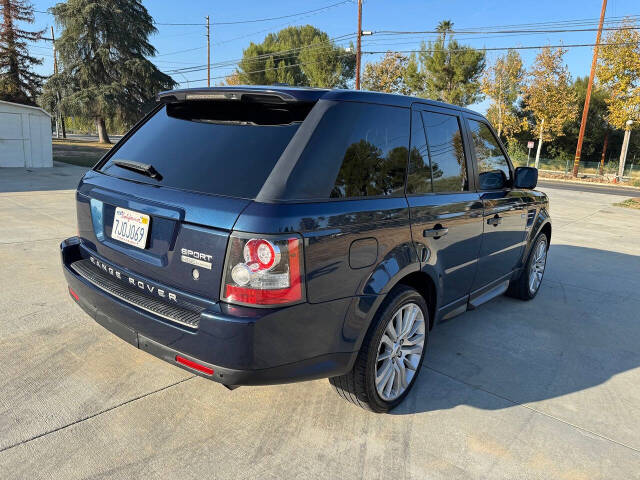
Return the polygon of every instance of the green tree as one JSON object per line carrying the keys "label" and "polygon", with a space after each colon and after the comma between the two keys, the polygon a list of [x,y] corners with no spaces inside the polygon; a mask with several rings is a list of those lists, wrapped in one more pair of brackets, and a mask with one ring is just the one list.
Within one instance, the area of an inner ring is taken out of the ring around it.
{"label": "green tree", "polygon": [[442,35],[436,42],[422,43],[419,54],[410,58],[407,67],[407,84],[414,94],[462,106],[466,106],[479,101],[482,97],[479,80],[485,66],[485,54],[471,47],[462,45],[456,40],[452,38],[446,43],[446,34],[452,32],[453,23],[449,21],[439,23],[438,28]]}
{"label": "green tree", "polygon": [[107,2],[96,0],[69,0],[51,8],[57,23],[63,30],[61,37],[56,42],[63,72],[53,76],[51,81],[57,81],[66,86],[67,92],[62,100],[62,105],[66,113],[86,116],[94,119],[101,143],[110,143],[104,119],[114,117],[129,125],[141,116],[158,91],[170,89],[176,84],[170,77],[160,71],[145,57],[155,55],[156,51],[147,38],[156,31],[152,18],[140,0],[114,0]]}
{"label": "green tree", "polygon": [[487,112],[487,117],[497,129],[498,135],[504,135],[509,138],[522,129],[522,123],[516,113],[514,105],[522,90],[524,78],[524,71],[521,57],[516,50],[509,50],[506,54],[497,58],[493,65],[488,68],[482,78],[481,84],[482,92],[492,100]]}
{"label": "green tree", "polygon": [[631,120],[635,123],[631,126],[637,128],[640,122],[640,32],[635,22],[630,19],[625,19],[619,29],[610,32],[606,37],[601,48],[597,70],[597,76],[600,83],[611,91],[611,96],[607,99],[608,109],[608,120],[615,128],[622,129],[627,128],[626,121]]}
{"label": "green tree", "polygon": [[387,93],[410,94],[410,90],[406,82],[406,69],[409,62],[409,58],[399,53],[387,52],[379,62],[369,63],[365,66],[362,85],[364,90],[376,91]]}
{"label": "green tree", "polygon": [[290,85],[320,87],[345,87],[348,81],[353,78],[355,70],[355,55],[334,44],[327,34],[310,25],[304,26],[292,26],[266,36],[263,42],[258,44],[252,42],[243,52],[243,57],[238,66],[238,80],[241,84],[266,85],[277,83],[285,83]]}
{"label": "green tree", "polygon": [[[608,135],[611,128],[607,120],[607,101],[610,93],[600,85],[594,84],[592,91],[582,151],[582,159],[590,161],[599,161],[602,153],[604,137]],[[569,119],[563,128],[564,135],[556,138],[548,144],[547,151],[550,155],[556,158],[574,158],[575,150],[580,128],[581,116],[575,115]],[[570,87],[574,94],[578,106],[584,105],[589,77],[577,77]]]}
{"label": "green tree", "polygon": [[566,50],[561,48],[555,49],[545,47],[537,56],[529,74],[529,82],[524,88],[524,98],[526,107],[532,114],[534,121],[534,129],[538,134],[538,144],[535,163],[536,169],[539,165],[540,154],[543,141],[549,141],[555,137],[564,135],[563,126],[576,115],[576,96],[570,85],[571,81],[567,66],[563,63],[563,57]]}
{"label": "green tree", "polygon": [[33,8],[31,3],[26,0],[0,0],[0,6],[2,21],[0,28],[0,99],[12,102],[35,105],[35,100],[42,83],[43,77],[33,72],[31,67],[42,64],[42,60],[29,55],[27,48],[27,42],[39,41],[44,31],[30,31],[19,28],[17,22],[34,23]]}

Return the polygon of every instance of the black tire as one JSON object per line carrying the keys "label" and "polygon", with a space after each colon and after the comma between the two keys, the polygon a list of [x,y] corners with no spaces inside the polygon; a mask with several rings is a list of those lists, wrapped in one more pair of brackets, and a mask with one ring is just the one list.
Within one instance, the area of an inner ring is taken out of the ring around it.
{"label": "black tire", "polygon": [[[426,352],[429,330],[429,315],[426,301],[415,289],[402,285],[398,285],[390,292],[376,314],[365,337],[352,370],[346,374],[328,379],[340,397],[364,409],[378,413],[388,412],[402,402],[413,386],[419,374]],[[425,320],[424,344],[421,357],[413,377],[403,393],[392,401],[386,401],[378,394],[375,383],[376,362],[383,335],[388,324],[398,310],[409,303],[415,303],[421,310]]]}
{"label": "black tire", "polygon": [[[530,280],[532,273],[531,265],[534,261],[534,257],[540,243],[544,242],[545,246],[545,268],[546,266],[546,256],[548,251],[549,245],[547,236],[543,233],[540,233],[536,238],[532,246],[525,264],[519,276],[516,280],[512,280],[506,293],[510,297],[516,298],[527,301],[535,298],[540,288],[542,277],[535,291],[532,292],[530,288]],[[542,273],[544,276],[544,267],[543,269]]]}

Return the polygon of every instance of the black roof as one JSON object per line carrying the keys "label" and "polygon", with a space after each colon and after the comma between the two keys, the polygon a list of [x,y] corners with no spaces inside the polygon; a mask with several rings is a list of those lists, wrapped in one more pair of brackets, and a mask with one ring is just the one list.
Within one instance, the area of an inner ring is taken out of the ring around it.
{"label": "black roof", "polygon": [[419,103],[462,111],[478,115],[477,112],[458,106],[427,99],[402,95],[365,91],[338,89],[326,89],[318,88],[281,86],[232,86],[184,89],[168,91],[159,93],[157,97],[158,101],[168,103],[190,99],[204,99],[208,97],[222,99],[226,98],[237,99],[244,95],[248,95],[257,97],[264,96],[271,96],[283,102],[314,102],[321,99],[340,101],[356,101],[410,108],[413,103]]}

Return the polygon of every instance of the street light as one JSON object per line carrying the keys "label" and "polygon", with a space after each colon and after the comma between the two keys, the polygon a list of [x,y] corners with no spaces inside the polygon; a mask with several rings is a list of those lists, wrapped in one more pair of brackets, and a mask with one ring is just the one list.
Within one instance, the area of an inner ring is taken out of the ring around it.
{"label": "street light", "polygon": [[633,125],[633,120],[629,119],[626,123],[625,133],[622,147],[620,156],[618,176],[618,180],[622,181],[626,159],[629,143],[631,128],[632,123]]}

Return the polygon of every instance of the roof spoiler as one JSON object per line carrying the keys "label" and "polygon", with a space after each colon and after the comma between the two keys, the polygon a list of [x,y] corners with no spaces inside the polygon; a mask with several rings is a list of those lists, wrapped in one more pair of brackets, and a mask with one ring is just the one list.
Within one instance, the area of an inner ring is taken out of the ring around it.
{"label": "roof spoiler", "polygon": [[205,89],[191,89],[167,91],[159,93],[156,98],[157,102],[166,104],[175,103],[179,103],[187,101],[210,101],[221,100],[279,104],[299,101],[299,99],[288,93],[282,91],[267,89],[217,89],[207,88]]}

